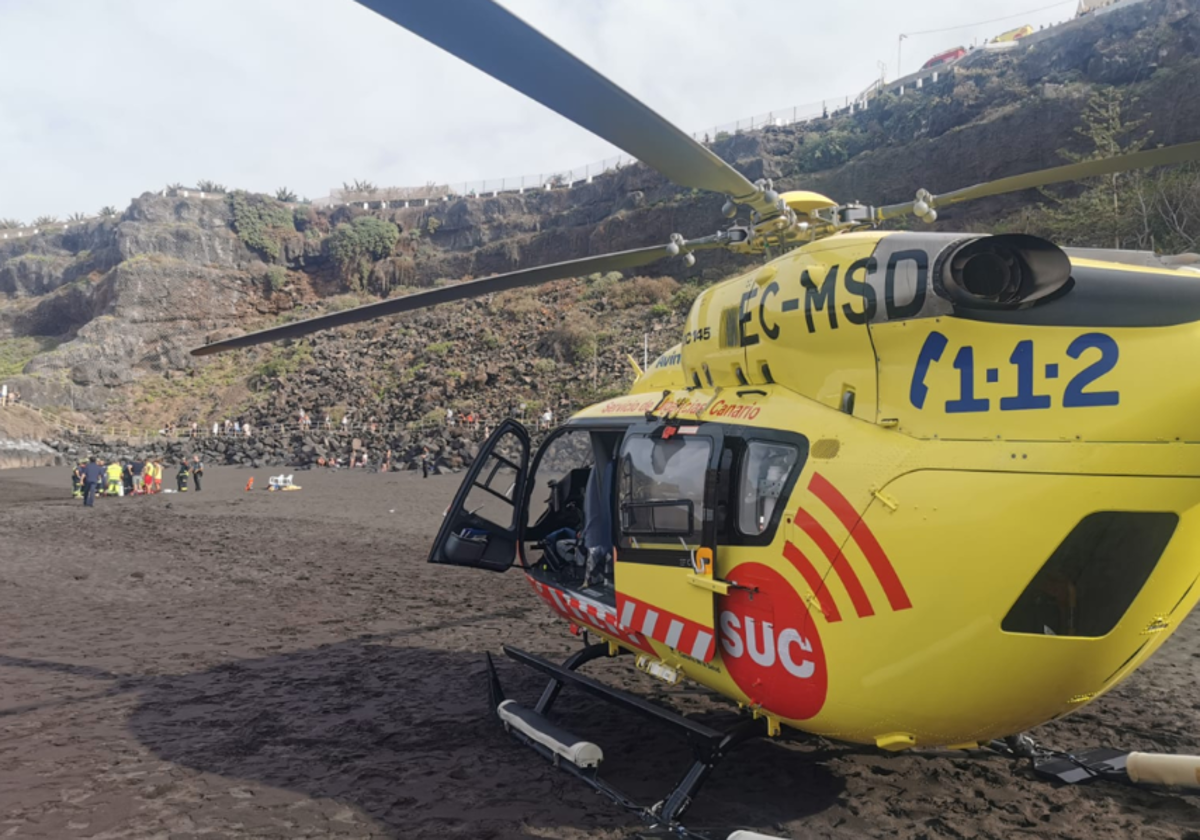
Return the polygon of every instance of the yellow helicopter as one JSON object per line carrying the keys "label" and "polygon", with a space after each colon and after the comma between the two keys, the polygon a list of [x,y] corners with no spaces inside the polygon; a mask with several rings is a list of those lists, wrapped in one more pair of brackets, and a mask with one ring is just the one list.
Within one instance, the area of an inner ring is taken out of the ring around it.
{"label": "yellow helicopter", "polygon": [[[532,709],[504,698],[492,671],[496,710],[509,732],[652,823],[673,830],[710,770],[741,740],[787,728],[885,749],[987,747],[1035,759],[1042,773],[1068,782],[1100,777],[1200,786],[1200,760],[1105,750],[1069,755],[1043,750],[1019,733],[1079,709],[1126,678],[1164,642],[1200,598],[1200,392],[1171,369],[1195,359],[1200,335],[1200,268],[1147,253],[1071,250],[1032,236],[882,231],[878,223],[910,214],[931,223],[940,208],[968,200],[1104,174],[1199,159],[1200,142],[1077,163],[884,207],[844,204],[808,191],[777,193],[769,182],[752,183],[706,148],[491,0],[359,0],[375,11],[603,137],[682,186],[724,193],[727,217],[749,216],[714,235],[528,269],[418,293],[206,345],[192,352],[204,355],[557,279],[633,268],[710,249],[783,254],[698,296],[680,341],[639,374],[629,394],[583,409],[533,450],[528,430],[508,420],[486,442],[443,521],[429,561],[502,572],[519,563],[534,593],[578,632],[599,638],[560,665],[508,647],[510,657],[547,673],[550,685]],[[597,776],[602,750],[553,724],[546,715],[567,684],[681,729],[696,747],[696,761],[662,803],[640,807]],[[697,682],[747,709],[746,723],[723,733],[576,673],[588,660],[623,654],[658,680]]]}

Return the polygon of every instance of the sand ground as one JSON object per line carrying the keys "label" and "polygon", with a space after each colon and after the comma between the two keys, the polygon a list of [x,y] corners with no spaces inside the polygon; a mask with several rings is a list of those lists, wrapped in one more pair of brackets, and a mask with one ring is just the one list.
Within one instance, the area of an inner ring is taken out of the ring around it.
{"label": "sand ground", "polygon": [[[638,828],[632,818],[508,738],[487,712],[484,655],[506,641],[558,659],[578,644],[532,594],[522,577],[428,566],[427,549],[459,478],[347,473],[298,474],[298,494],[243,493],[248,471],[211,469],[203,493],[100,501],[92,511],[65,497],[65,469],[0,472],[0,838],[515,838],[625,838]],[[787,837],[1052,838],[1200,838],[1200,798],[1112,785],[1060,788],[1034,779],[1026,767],[1002,759],[938,752],[892,755],[815,740],[750,743],[716,772],[686,821],[697,828],[748,828]],[[1048,744],[1195,751],[1200,747],[1200,618],[1193,616],[1139,674],[1077,715],[1034,733]],[[643,800],[656,801],[689,758],[685,744],[625,712],[568,692],[557,707],[561,722],[605,747],[605,776]],[[727,707],[694,690],[667,689],[619,661],[589,665],[590,673],[689,712],[721,719]],[[508,695],[533,702],[542,681],[505,660],[499,664]]]}

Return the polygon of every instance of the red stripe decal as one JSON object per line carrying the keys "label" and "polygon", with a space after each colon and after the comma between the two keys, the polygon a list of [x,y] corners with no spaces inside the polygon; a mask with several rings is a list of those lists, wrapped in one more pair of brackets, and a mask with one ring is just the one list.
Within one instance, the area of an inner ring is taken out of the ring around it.
{"label": "red stripe decal", "polygon": [[808,489],[827,506],[847,529],[871,566],[883,589],[893,610],[909,609],[912,605],[907,593],[889,559],[869,528],[846,498],[831,484],[819,474],[814,473]]}
{"label": "red stripe decal", "polygon": [[[625,603],[633,603],[635,611],[632,627],[627,628],[631,635],[636,637],[638,628],[643,628],[647,612],[651,611],[655,612],[655,620],[652,634],[642,633],[665,644],[673,623],[677,622],[683,627],[674,649],[689,656],[693,656],[706,662],[711,661],[716,652],[715,638],[716,632],[714,628],[691,620],[618,591],[617,596],[617,616],[624,615]],[[702,652],[695,650],[699,633],[705,633],[706,639]]]}
{"label": "red stripe decal", "polygon": [[867,617],[875,614],[867,595],[855,572],[828,533],[808,512],[801,508],[796,513],[795,522],[818,546],[825,555],[843,583],[859,617]]}
{"label": "red stripe decal", "polygon": [[800,549],[790,542],[784,544],[783,553],[784,557],[801,573],[810,589],[814,592],[818,600],[821,611],[829,622],[841,621],[841,617],[831,594],[816,569]]}

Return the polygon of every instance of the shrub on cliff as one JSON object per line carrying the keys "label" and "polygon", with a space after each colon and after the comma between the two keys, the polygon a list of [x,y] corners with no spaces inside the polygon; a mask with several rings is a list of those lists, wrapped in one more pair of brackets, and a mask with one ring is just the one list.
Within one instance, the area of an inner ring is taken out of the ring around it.
{"label": "shrub on cliff", "polygon": [[613,304],[619,308],[631,308],[666,303],[679,288],[679,283],[671,277],[652,278],[640,276],[618,284],[613,291]]}
{"label": "shrub on cliff", "polygon": [[272,266],[267,271],[264,277],[264,286],[268,292],[277,292],[283,290],[288,283],[287,271],[281,266]]}
{"label": "shrub on cliff", "polygon": [[272,260],[277,259],[281,252],[281,240],[286,234],[295,232],[293,214],[291,209],[264,195],[252,194],[240,190],[229,194],[228,199],[233,221],[233,228],[241,240],[247,247]]}
{"label": "shrub on cliff", "polygon": [[563,323],[548,335],[542,349],[549,350],[558,360],[570,363],[576,363],[591,359],[597,350],[597,325],[588,317],[577,317]]}
{"label": "shrub on cliff", "polygon": [[361,216],[348,223],[341,223],[335,229],[330,242],[330,253],[344,277],[356,291],[365,289],[373,263],[390,255],[400,236],[398,228],[391,222],[371,216]]}

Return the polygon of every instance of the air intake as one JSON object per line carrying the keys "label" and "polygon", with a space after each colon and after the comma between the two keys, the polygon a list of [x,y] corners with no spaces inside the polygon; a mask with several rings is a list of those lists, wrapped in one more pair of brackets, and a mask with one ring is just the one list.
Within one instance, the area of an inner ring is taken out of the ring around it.
{"label": "air intake", "polygon": [[1025,234],[1005,234],[979,238],[949,249],[941,255],[935,268],[935,288],[939,294],[953,302],[955,306],[971,309],[1013,309],[1026,307],[1070,290],[1071,262],[1061,248],[1043,239]]}

